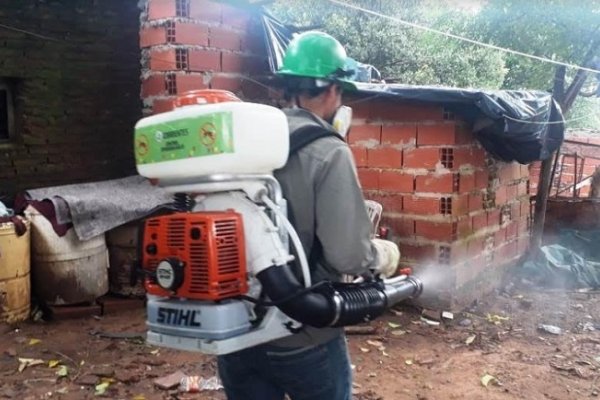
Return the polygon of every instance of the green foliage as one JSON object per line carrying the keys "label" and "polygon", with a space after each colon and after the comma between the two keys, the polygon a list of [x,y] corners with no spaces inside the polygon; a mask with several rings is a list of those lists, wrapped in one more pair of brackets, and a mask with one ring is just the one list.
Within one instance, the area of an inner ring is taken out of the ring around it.
{"label": "green foliage", "polygon": [[[486,5],[478,15],[471,28],[472,37],[490,43],[527,53],[582,66],[586,61],[585,57],[593,43],[600,37],[600,1],[596,0],[577,1],[569,0],[488,0]],[[502,88],[513,89],[531,88],[535,89],[548,90],[552,88],[556,65],[529,59],[516,55],[506,55],[508,72]]]}
{"label": "green foliage", "polygon": [[589,128],[600,129],[600,98],[587,98],[579,96],[570,111],[566,116],[567,122],[567,128],[575,129],[578,128]]}
{"label": "green foliage", "polygon": [[[346,48],[350,56],[360,61],[374,65],[381,71],[385,81],[419,85],[436,85],[498,89],[531,89],[552,91],[556,65],[474,45],[402,25],[389,19],[370,15],[333,4],[325,0],[278,0],[270,8],[274,15],[286,23],[301,27],[319,28],[338,38]],[[457,7],[468,3],[462,0],[345,0],[350,3],[391,16],[469,38],[534,55],[580,65],[590,62],[590,51],[600,39],[600,0],[472,0],[477,8]],[[576,127],[599,127],[599,100],[580,98],[574,105],[568,117],[578,119],[570,125]],[[592,92],[600,81],[591,76],[584,87],[585,92]],[[567,68],[566,87],[571,81],[577,70]],[[597,62],[600,68],[600,52],[596,51]]]}
{"label": "green foliage", "polygon": [[[346,48],[350,56],[360,61],[372,64],[380,70],[386,80],[409,84],[424,85],[431,84],[451,86],[490,88],[498,88],[503,81],[506,71],[504,67],[503,55],[497,52],[445,38],[441,36],[416,30],[412,28],[403,26],[394,21],[341,7],[322,0],[311,0],[299,2],[292,0],[280,0],[271,7],[273,14],[287,23],[302,27],[315,27],[323,30],[338,38]],[[355,0],[351,3],[391,16],[395,16],[408,21],[414,21],[447,29],[449,24],[456,31],[464,31],[466,27],[465,22],[469,14],[457,11],[450,13],[441,11],[444,3],[431,2],[431,7],[424,7],[422,2],[412,0],[390,1]]]}

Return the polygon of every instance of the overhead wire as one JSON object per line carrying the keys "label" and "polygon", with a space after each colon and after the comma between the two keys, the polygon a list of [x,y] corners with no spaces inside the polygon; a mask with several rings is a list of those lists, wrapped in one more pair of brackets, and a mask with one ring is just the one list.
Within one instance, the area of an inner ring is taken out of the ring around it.
{"label": "overhead wire", "polygon": [[[403,25],[449,37],[458,40],[504,52],[513,54],[545,62],[585,71],[600,74],[600,70],[595,69],[555,60],[507,48],[494,45],[469,38],[422,25],[412,22],[403,20],[397,17],[390,16],[359,6],[355,5],[339,0],[326,0],[337,5],[359,11],[396,22]],[[0,27],[9,30],[21,33],[42,39],[59,42],[67,40],[50,37],[34,32],[12,26],[0,23]]]}
{"label": "overhead wire", "polygon": [[546,57],[542,57],[508,48],[502,47],[472,39],[462,36],[422,25],[412,22],[406,21],[397,17],[387,15],[339,0],[326,0],[332,3],[379,17],[396,22],[403,25],[438,34],[458,40],[470,43],[476,45],[496,50],[529,58],[544,62],[594,73],[600,74],[600,70],[592,68],[585,67],[578,65],[550,59]]}
{"label": "overhead wire", "polygon": [[19,28],[12,26],[0,23],[0,28],[1,28],[12,31],[21,33],[38,38],[46,40],[58,42],[65,41],[67,40],[61,39],[60,39],[47,36]]}
{"label": "overhead wire", "polygon": [[[355,5],[339,0],[326,0],[334,4],[359,11],[396,22],[403,25],[449,37],[458,40],[504,52],[513,54],[545,62],[585,71],[600,74],[600,70],[595,69],[555,60],[507,48],[494,45],[469,38],[422,25],[412,22],[403,20],[397,17],[390,16],[359,6]],[[51,37],[16,27],[0,23],[0,27],[9,30],[21,33],[42,39],[59,42],[65,40]]]}
{"label": "overhead wire", "polygon": [[[396,22],[403,25],[430,32],[484,47],[545,62],[594,73],[600,74],[600,70],[584,67],[574,64],[567,63],[546,58],[482,42],[447,32],[442,31],[387,15],[339,0],[327,0],[330,2],[337,5],[359,11]],[[58,39],[16,27],[0,23],[0,27],[9,30],[46,40],[58,42],[66,42],[66,40]],[[510,120],[532,124],[554,124],[567,123],[587,118],[590,116],[584,116],[563,121],[547,122],[540,122],[521,120],[507,116],[504,116]],[[252,82],[266,89],[272,89],[269,86],[259,81],[248,76],[237,76],[241,79]],[[351,101],[347,104],[355,104],[382,97],[378,94],[360,99]],[[157,59],[159,61],[171,64],[173,60]]]}
{"label": "overhead wire", "polygon": [[[390,16],[339,0],[327,0],[331,3],[358,11],[396,22],[403,25],[444,36],[476,45],[511,54],[517,55],[544,62],[593,73],[600,74],[600,70],[592,68],[585,67],[578,65],[550,59],[546,57],[539,56],[479,41],[458,35],[404,20],[397,17]],[[560,124],[564,124],[588,118],[597,114],[591,114],[567,120],[557,121],[538,122],[527,120],[523,120],[504,115],[506,119],[527,124],[549,125]]]}
{"label": "overhead wire", "polygon": [[[539,122],[515,118],[505,115],[503,117],[509,120],[526,124],[543,125],[553,125],[566,124],[572,122],[579,121],[590,117],[591,116],[595,116],[595,114],[590,114],[575,118],[559,121],[555,121]],[[259,81],[248,76],[240,75],[238,76],[232,76],[232,78],[237,78],[251,82],[256,84],[268,90],[273,88]],[[385,97],[381,94],[375,94],[370,96],[347,102],[346,105],[352,105],[360,103],[365,102],[378,98]],[[167,65],[174,64],[173,60],[169,60],[160,58],[155,58],[155,60],[163,62],[167,64]]]}
{"label": "overhead wire", "polygon": [[527,124],[550,125],[554,125],[567,124],[571,122],[579,121],[585,119],[595,116],[597,114],[589,114],[587,115],[581,116],[576,118],[561,120],[563,121],[552,121],[540,122],[525,120],[523,120],[511,117],[507,115],[502,116],[509,120],[510,120],[521,123]]}

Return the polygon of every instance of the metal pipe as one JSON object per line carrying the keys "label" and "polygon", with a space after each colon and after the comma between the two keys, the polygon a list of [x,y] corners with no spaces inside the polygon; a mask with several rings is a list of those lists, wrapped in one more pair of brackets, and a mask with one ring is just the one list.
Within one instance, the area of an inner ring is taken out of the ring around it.
{"label": "metal pipe", "polygon": [[[557,166],[560,154],[560,148],[556,151],[553,163],[552,172],[550,176],[549,191],[549,196],[551,192],[553,187]],[[556,197],[558,194],[559,187],[557,185],[557,190]]]}
{"label": "metal pipe", "polygon": [[423,292],[423,284],[417,277],[410,276],[402,281],[400,281],[390,284],[386,282],[384,292],[387,299],[387,305],[388,307],[405,300],[418,297]]}
{"label": "metal pipe", "polygon": [[577,145],[593,147],[600,148],[600,146],[599,144],[589,143],[572,140],[565,139],[563,142],[564,143],[576,144]]}
{"label": "metal pipe", "polygon": [[562,177],[564,167],[565,159],[566,154],[560,154],[560,168],[559,175],[557,183],[557,192],[555,196],[556,197],[557,197],[560,190],[560,188]]}
{"label": "metal pipe", "polygon": [[576,186],[578,190],[583,186],[582,184],[593,177],[593,175],[589,175],[584,178],[583,176],[577,183],[575,183],[568,186],[567,186],[558,193],[557,192],[557,196],[554,197],[558,197],[558,194],[563,193],[569,191],[575,186]]}
{"label": "metal pipe", "polygon": [[581,192],[580,188],[582,187],[579,184],[583,181],[584,171],[586,159],[585,156],[582,156],[581,159],[580,167],[578,177],[577,176],[576,183],[577,197],[580,197]]}
{"label": "metal pipe", "polygon": [[574,157],[574,169],[573,178],[575,185],[573,188],[573,192],[572,196],[573,198],[577,197],[577,192],[576,185],[577,181],[578,165],[578,158],[579,158],[577,154],[575,154]]}

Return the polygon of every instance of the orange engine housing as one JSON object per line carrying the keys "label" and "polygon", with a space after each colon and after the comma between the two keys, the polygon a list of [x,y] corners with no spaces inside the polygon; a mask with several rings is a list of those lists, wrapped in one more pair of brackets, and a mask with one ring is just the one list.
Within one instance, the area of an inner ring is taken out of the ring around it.
{"label": "orange engine housing", "polygon": [[[244,294],[248,291],[243,223],[241,215],[232,211],[225,212],[201,212],[191,213],[181,212],[147,219],[144,223],[141,253],[142,267],[146,273],[145,284],[148,295],[173,296],[191,299],[216,301]],[[165,260],[175,260],[179,266],[179,272],[182,276],[177,287],[172,290],[165,289],[159,285],[156,275],[158,265]]]}

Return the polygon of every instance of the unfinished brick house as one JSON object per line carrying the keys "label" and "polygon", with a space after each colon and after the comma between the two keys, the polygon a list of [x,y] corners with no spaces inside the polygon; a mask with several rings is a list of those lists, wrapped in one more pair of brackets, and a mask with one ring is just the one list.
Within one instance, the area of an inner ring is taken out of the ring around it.
{"label": "unfinished brick house", "polygon": [[[453,293],[447,300],[454,303],[472,299],[478,294],[498,285],[503,271],[525,253],[529,240],[530,209],[528,167],[520,164],[495,161],[478,143],[466,122],[440,104],[423,104],[362,96],[347,99],[354,110],[355,118],[349,141],[357,163],[359,178],[367,198],[381,202],[384,207],[383,225],[389,227],[391,235],[400,245],[403,264],[418,268],[428,264],[441,269],[448,278],[448,290]],[[168,111],[176,94],[192,89],[215,88],[231,90],[244,99],[264,101],[270,92],[245,78],[269,73],[262,28],[257,16],[248,11],[206,0],[149,0],[142,14],[141,40],[143,67],[142,95],[145,113]],[[465,296],[456,296],[458,287]]]}
{"label": "unfinished brick house", "polygon": [[142,50],[142,96],[145,114],[171,110],[174,97],[184,92],[197,89],[221,89],[235,92],[241,99],[268,101],[268,90],[249,78],[253,76],[267,74],[269,70],[264,37],[257,8],[239,8],[212,1],[182,0],[148,0],[143,7],[141,17],[140,45]]}
{"label": "unfinished brick house", "polygon": [[[146,0],[138,3],[115,1],[91,2],[78,1],[71,8],[29,0],[2,12],[12,12],[23,27],[45,27],[44,34],[59,40],[43,41],[16,31],[0,48],[0,55],[12,55],[0,58],[0,77],[14,85],[15,128],[8,141],[0,145],[0,178],[3,190],[11,196],[21,189],[127,176],[134,172],[131,137],[134,124],[141,116],[170,110],[175,96],[189,90],[208,88],[231,90],[244,100],[272,102],[271,92],[253,79],[270,73],[264,34],[257,7],[241,8],[210,0]],[[390,228],[391,237],[399,243],[403,264],[419,268],[431,265],[447,277],[446,304],[462,304],[499,285],[502,273],[526,251],[529,241],[530,207],[528,166],[497,161],[477,142],[468,123],[441,103],[423,103],[363,95],[346,99],[355,114],[354,125],[348,139],[354,154],[365,196],[384,205],[383,225]],[[44,15],[55,16],[55,23],[38,22]],[[23,17],[27,10],[36,10],[37,20]]]}
{"label": "unfinished brick house", "polygon": [[[461,302],[498,284],[505,268],[513,264],[527,250],[531,217],[528,185],[529,175],[527,165],[496,161],[478,144],[467,123],[440,105],[405,103],[379,99],[357,103],[354,107],[356,118],[349,137],[366,197],[381,202],[384,207],[383,225],[389,226],[401,249],[403,263],[410,266],[432,265],[450,279],[449,287],[454,293],[452,301]],[[467,298],[461,298],[457,293],[465,293]],[[463,288],[460,292],[452,289]]]}
{"label": "unfinished brick house", "polygon": [[[566,132],[565,141],[561,148],[554,173],[550,195],[554,197],[588,197],[590,193],[590,177],[600,165],[600,132],[591,130],[580,130],[574,129]],[[540,163],[536,162],[531,165],[531,188],[533,193],[537,192],[540,167]]]}
{"label": "unfinished brick house", "polygon": [[[582,130],[574,129],[566,132],[566,138],[559,152],[554,169],[547,207],[544,239],[546,243],[552,243],[560,239],[561,229],[597,229],[600,225],[600,199],[591,197],[592,175],[600,166],[600,132],[592,130]],[[536,162],[530,165],[531,185],[532,194],[537,193],[540,170],[540,163]]]}

